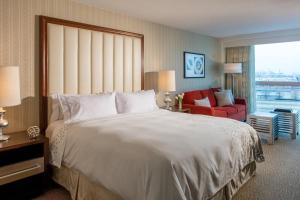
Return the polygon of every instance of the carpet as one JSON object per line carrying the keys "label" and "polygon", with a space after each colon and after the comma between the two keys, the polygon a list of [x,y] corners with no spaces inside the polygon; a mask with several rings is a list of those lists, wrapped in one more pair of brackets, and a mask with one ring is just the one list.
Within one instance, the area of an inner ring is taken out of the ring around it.
{"label": "carpet", "polygon": [[[287,136],[280,136],[274,145],[263,144],[265,158],[265,162],[257,164],[257,174],[243,186],[238,193],[234,196],[233,200],[299,200],[300,198],[300,178],[300,137],[296,140],[292,140]],[[55,186],[50,189],[41,196],[34,200],[69,200],[71,199],[67,191],[58,186]]]}
{"label": "carpet", "polygon": [[289,136],[280,136],[274,145],[270,145],[264,144],[263,147],[265,158],[265,162],[257,164],[257,172],[255,176],[244,185],[235,196],[234,200],[300,200],[300,185],[298,185],[300,182],[300,137],[298,136],[297,140],[291,140]]}

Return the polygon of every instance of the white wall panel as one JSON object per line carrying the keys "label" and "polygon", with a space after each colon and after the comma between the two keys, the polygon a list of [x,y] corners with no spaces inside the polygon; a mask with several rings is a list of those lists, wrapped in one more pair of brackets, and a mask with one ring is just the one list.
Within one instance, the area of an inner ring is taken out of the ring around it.
{"label": "white wall panel", "polygon": [[49,81],[48,86],[48,93],[50,94],[58,92],[63,93],[64,91],[64,73],[63,75],[64,69],[64,35],[63,26],[52,24],[48,24],[48,77]]}
{"label": "white wall panel", "polygon": [[104,75],[103,80],[104,78],[104,92],[110,92],[114,90],[114,79],[113,81],[114,74],[113,70],[114,64],[114,38],[113,34],[109,34],[105,33],[104,35],[104,39],[103,54],[104,55],[103,58],[104,62],[103,67]]}
{"label": "white wall panel", "polygon": [[123,46],[123,39],[124,37],[119,35],[115,35],[114,42],[114,90],[122,92],[123,90],[123,70],[124,66],[123,51],[124,51]]}
{"label": "white wall panel", "polygon": [[92,79],[92,93],[96,93],[103,92],[103,33],[93,31],[92,34]]}
{"label": "white wall panel", "polygon": [[103,92],[120,91],[125,91],[129,92],[141,90],[141,39],[120,35],[87,30],[64,26],[53,25],[49,30],[49,69],[52,79],[49,81],[52,93],[56,92],[70,94],[87,94]]}
{"label": "white wall panel", "polygon": [[91,31],[82,29],[79,29],[79,94],[90,94],[91,92]]}
{"label": "white wall panel", "polygon": [[133,87],[133,71],[132,73],[133,66],[132,68],[133,62],[133,41],[131,37],[125,37],[124,42],[124,91],[127,92],[131,92]]}
{"label": "white wall panel", "polygon": [[64,27],[64,93],[69,94],[77,94],[78,92],[78,28]]}
{"label": "white wall panel", "polygon": [[135,38],[133,40],[133,91],[137,91],[141,90],[141,39]]}

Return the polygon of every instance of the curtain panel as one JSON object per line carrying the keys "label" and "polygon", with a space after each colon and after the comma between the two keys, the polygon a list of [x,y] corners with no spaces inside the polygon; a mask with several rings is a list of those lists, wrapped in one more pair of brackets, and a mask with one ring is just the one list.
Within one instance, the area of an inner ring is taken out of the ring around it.
{"label": "curtain panel", "polygon": [[[254,112],[256,108],[255,78],[255,63],[254,46],[246,46],[242,47],[234,47],[226,48],[226,63],[242,63],[242,74],[233,74],[233,78],[234,84],[233,92],[237,98],[245,98],[247,102],[248,106],[248,112]],[[232,89],[232,80],[229,76],[231,75],[226,74],[225,85],[226,89]]]}

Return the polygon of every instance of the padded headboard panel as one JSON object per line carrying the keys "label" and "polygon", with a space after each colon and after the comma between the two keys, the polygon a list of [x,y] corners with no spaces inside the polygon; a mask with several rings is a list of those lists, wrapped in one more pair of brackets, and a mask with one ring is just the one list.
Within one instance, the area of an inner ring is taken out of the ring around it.
{"label": "padded headboard panel", "polygon": [[51,94],[55,93],[70,94],[89,94],[102,92],[121,91],[131,92],[143,89],[144,76],[143,67],[143,35],[91,25],[47,17],[40,16],[40,35],[41,71],[40,75],[41,83],[41,97],[42,99],[40,108],[41,112],[40,119],[41,121],[40,128],[45,129],[47,125],[47,97]]}

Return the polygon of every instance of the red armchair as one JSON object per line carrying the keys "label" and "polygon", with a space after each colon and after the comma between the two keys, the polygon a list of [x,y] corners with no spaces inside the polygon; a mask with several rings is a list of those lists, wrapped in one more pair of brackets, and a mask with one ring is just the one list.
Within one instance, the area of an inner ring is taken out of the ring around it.
{"label": "red armchair", "polygon": [[[233,105],[223,106],[221,107],[217,106],[217,102],[215,98],[214,93],[217,89],[208,89],[206,90],[198,90],[186,92],[185,93],[183,101],[183,108],[190,108],[192,114],[200,114],[209,115],[213,116],[230,118],[235,119],[241,121],[246,121],[247,107],[245,99],[235,99],[235,104]],[[202,99],[206,97],[208,97],[211,105],[211,107],[198,106],[194,104],[194,100],[197,99]]]}

